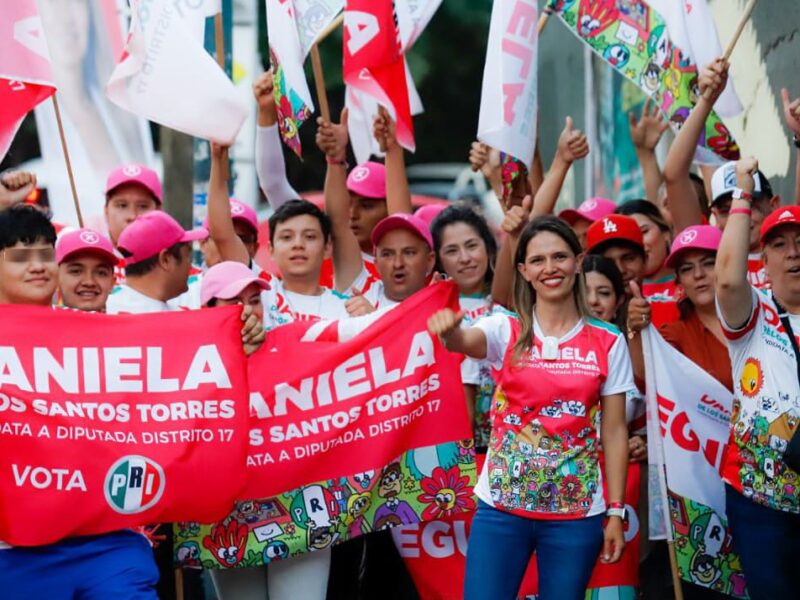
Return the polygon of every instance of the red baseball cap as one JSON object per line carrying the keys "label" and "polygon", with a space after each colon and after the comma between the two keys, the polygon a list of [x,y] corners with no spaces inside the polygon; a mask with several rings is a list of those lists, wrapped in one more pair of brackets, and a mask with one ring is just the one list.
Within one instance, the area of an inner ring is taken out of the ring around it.
{"label": "red baseball cap", "polygon": [[591,222],[594,222],[614,212],[616,206],[614,202],[608,199],[600,197],[586,199],[580,206],[575,209],[566,209],[560,212],[558,216],[572,225],[579,219],[585,219]]}
{"label": "red baseball cap", "polygon": [[678,259],[683,252],[690,250],[707,250],[716,252],[719,248],[722,232],[719,228],[709,225],[700,225],[688,227],[681,232],[672,243],[671,251],[665,262],[666,267],[676,268]]}
{"label": "red baseball cap", "polygon": [[587,251],[591,253],[598,253],[598,246],[604,245],[608,242],[621,241],[633,244],[644,251],[643,235],[637,221],[632,217],[616,214],[610,214],[595,222],[587,229]]}
{"label": "red baseball cap", "polygon": [[93,252],[109,260],[114,266],[120,261],[116,255],[112,244],[109,239],[98,232],[88,228],[83,228],[68,232],[59,237],[55,246],[57,263],[61,264],[69,257],[79,252]]}
{"label": "red baseball cap", "polygon": [[800,206],[793,205],[778,208],[765,218],[761,225],[760,238],[762,245],[766,238],[771,231],[776,228],[785,225],[795,225],[800,226]]}
{"label": "red baseball cap", "polygon": [[371,240],[374,246],[377,246],[381,238],[387,233],[393,230],[400,229],[406,229],[419,236],[426,242],[430,249],[433,249],[433,242],[431,234],[427,224],[421,219],[415,215],[404,213],[395,213],[381,220],[374,228],[371,235]]}
{"label": "red baseball cap", "polygon": [[121,165],[114,169],[109,175],[106,184],[105,194],[107,195],[120,186],[126,184],[137,184],[148,190],[155,198],[160,205],[162,202],[162,188],[160,180],[156,172],[143,165],[134,163]]}
{"label": "red baseball cap", "polygon": [[[236,199],[232,198],[230,200],[230,208],[231,216],[234,221],[241,221],[245,223],[249,226],[256,232],[258,231],[258,219],[256,211],[248,205]],[[206,229],[209,229],[208,224],[208,217],[206,217],[203,222],[202,226]]]}
{"label": "red baseball cap", "polygon": [[349,191],[362,197],[378,199],[386,199],[386,171],[384,165],[373,161],[368,161],[357,166],[349,173],[346,184]]}
{"label": "red baseball cap", "polygon": [[138,217],[122,231],[117,244],[118,248],[131,255],[126,258],[127,264],[134,264],[155,256],[160,252],[176,244],[206,239],[209,235],[207,229],[201,228],[187,231],[183,229],[175,219],[163,211],[151,211]]}
{"label": "red baseball cap", "polygon": [[271,289],[269,283],[265,280],[256,276],[251,269],[241,263],[230,261],[223,261],[213,266],[207,270],[202,279],[200,295],[201,304],[206,305],[213,298],[223,299],[227,300],[236,296],[249,285],[256,284],[263,290]]}

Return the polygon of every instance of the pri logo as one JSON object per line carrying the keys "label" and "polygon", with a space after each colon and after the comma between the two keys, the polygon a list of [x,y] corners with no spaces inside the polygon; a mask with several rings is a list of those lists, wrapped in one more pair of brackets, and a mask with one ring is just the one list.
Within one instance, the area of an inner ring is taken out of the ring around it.
{"label": "pri logo", "polygon": [[364,180],[369,176],[370,172],[368,168],[364,166],[360,166],[353,170],[351,176],[355,182],[360,182]]}
{"label": "pri logo", "polygon": [[607,234],[608,233],[616,233],[618,230],[617,225],[612,221],[607,218],[603,218],[603,232]]}
{"label": "pri logo", "polygon": [[135,177],[141,175],[141,169],[138,165],[133,164],[124,166],[122,170],[123,174],[129,177]]}
{"label": "pri logo", "polygon": [[79,236],[80,240],[86,244],[95,245],[99,243],[100,239],[98,234],[92,231],[83,231]]}
{"label": "pri logo", "polygon": [[697,237],[697,230],[688,230],[683,233],[680,237],[680,244],[684,246],[691,244]]}
{"label": "pri logo", "polygon": [[111,466],[105,478],[104,491],[106,499],[112,509],[121,514],[134,514],[146,511],[159,501],[164,491],[166,481],[162,467],[150,459],[139,455],[130,455],[120,459]]}

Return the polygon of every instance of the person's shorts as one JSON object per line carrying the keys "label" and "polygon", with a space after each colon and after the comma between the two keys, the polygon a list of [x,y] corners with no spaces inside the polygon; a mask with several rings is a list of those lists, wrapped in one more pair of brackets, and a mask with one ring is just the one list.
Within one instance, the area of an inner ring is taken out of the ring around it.
{"label": "person's shorts", "polygon": [[39,547],[14,547],[0,551],[0,597],[11,600],[108,600],[157,600],[155,589],[158,580],[158,572],[150,545],[142,535],[127,529],[102,535],[70,538],[53,544]]}

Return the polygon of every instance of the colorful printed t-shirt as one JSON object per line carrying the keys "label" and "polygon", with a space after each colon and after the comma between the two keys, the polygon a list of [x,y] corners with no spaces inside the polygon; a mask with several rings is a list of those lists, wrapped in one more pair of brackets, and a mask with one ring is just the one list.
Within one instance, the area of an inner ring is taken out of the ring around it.
{"label": "colorful printed t-shirt", "polygon": [[770,288],[770,284],[766,270],[763,261],[762,253],[752,253],[748,255],[748,280],[751,285],[757,289],[761,290]]}
{"label": "colorful printed t-shirt", "polygon": [[282,280],[277,277],[267,274],[264,278],[270,283],[270,289],[262,292],[262,301],[264,308],[264,325],[266,330],[298,320],[337,319],[346,319],[348,315],[345,306],[347,297],[330,289],[324,288],[321,294],[316,296],[300,294],[286,290]]}
{"label": "colorful printed t-shirt", "polygon": [[[491,432],[491,425],[490,416],[492,399],[494,394],[495,386],[490,363],[486,360],[480,360],[466,357],[461,365],[461,376],[464,384],[477,386],[474,410],[473,432],[476,447],[481,448],[488,446]],[[490,296],[484,295],[472,296],[460,295],[459,300],[460,306],[466,313],[462,323],[462,327],[471,327],[479,319],[492,313],[495,308]]]}
{"label": "colorful printed t-shirt", "polygon": [[596,417],[602,396],[625,393],[634,388],[630,358],[625,340],[617,328],[595,319],[581,320],[564,336],[558,340],[557,358],[549,360],[542,359],[542,341],[544,337],[538,325],[534,321],[534,347],[512,366],[513,348],[520,331],[519,321],[506,315],[498,314],[480,319],[476,324],[487,337],[487,359],[495,370],[497,389],[492,412],[492,432],[487,459],[475,490],[480,499],[498,509],[528,518],[553,519],[576,519],[600,514],[606,511],[598,459]]}
{"label": "colorful printed t-shirt", "polygon": [[[753,310],[745,325],[739,330],[733,330],[726,324],[718,305],[717,310],[725,334],[729,341],[728,347],[734,379],[734,399],[729,443],[723,461],[722,471],[723,479],[748,498],[767,507],[796,514],[800,513],[800,475],[790,469],[783,461],[784,452],[800,420],[800,387],[797,376],[797,367],[792,347],[771,296],[752,289]],[[796,335],[800,331],[800,315],[790,315],[790,322]]]}
{"label": "colorful printed t-shirt", "polygon": [[[327,287],[333,289],[334,287],[334,275],[332,259],[329,258],[323,261],[320,277],[320,286]],[[372,255],[362,252],[362,257],[364,269],[368,272],[372,279],[376,280],[380,280],[380,276],[375,265],[375,259]]]}
{"label": "colorful printed t-shirt", "polygon": [[679,319],[680,315],[677,305],[678,294],[678,290],[674,275],[669,275],[659,279],[645,279],[642,285],[642,293],[649,302],[651,306],[652,323],[657,327],[661,326]]}

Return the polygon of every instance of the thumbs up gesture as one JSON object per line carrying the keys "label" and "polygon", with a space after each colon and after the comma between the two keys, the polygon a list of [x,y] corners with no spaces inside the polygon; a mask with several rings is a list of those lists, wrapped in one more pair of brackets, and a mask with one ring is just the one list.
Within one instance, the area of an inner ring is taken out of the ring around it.
{"label": "thumbs up gesture", "polygon": [[515,238],[519,236],[522,230],[530,219],[533,203],[532,196],[529,194],[524,197],[521,205],[512,206],[506,212],[501,227],[508,235]]}
{"label": "thumbs up gesture", "polygon": [[650,304],[644,297],[639,286],[634,280],[629,283],[630,294],[632,294],[628,304],[628,310],[627,325],[629,334],[642,331],[651,321],[651,308]]}
{"label": "thumbs up gesture", "polygon": [[363,292],[355,287],[351,287],[351,296],[345,303],[345,309],[350,317],[363,316],[373,312],[376,310],[375,308],[363,294]]}
{"label": "thumbs up gesture", "polygon": [[318,117],[317,121],[318,127],[316,135],[316,144],[326,155],[327,160],[337,163],[341,163],[346,160],[347,152],[347,145],[349,140],[348,127],[349,112],[347,108],[343,108],[340,117],[340,123],[336,124],[326,120],[322,117]]}
{"label": "thumbs up gesture", "polygon": [[589,152],[589,146],[587,138],[585,134],[579,130],[574,128],[573,119],[568,116],[565,121],[565,126],[559,138],[557,152],[558,157],[565,162],[570,164],[587,156]]}

